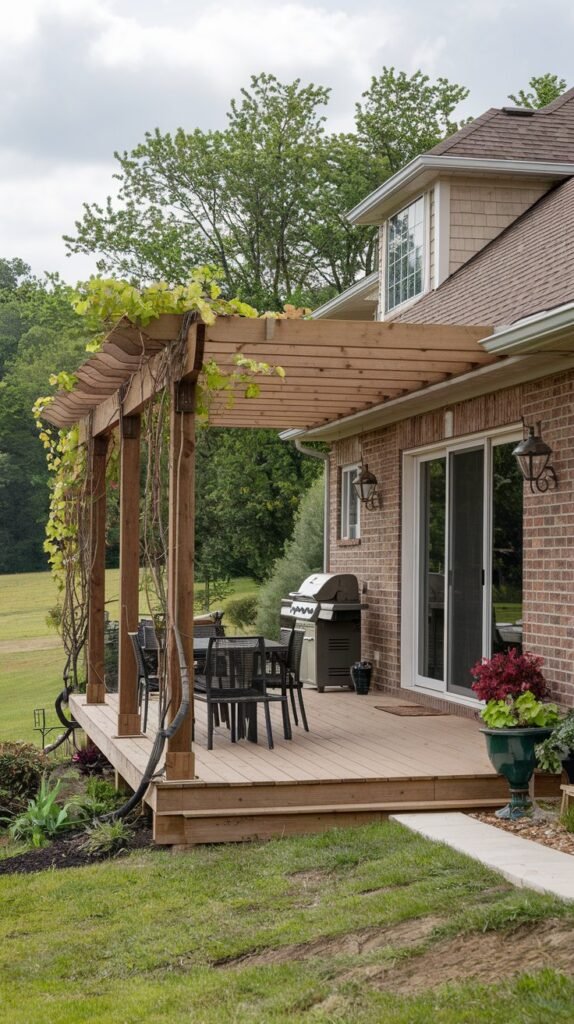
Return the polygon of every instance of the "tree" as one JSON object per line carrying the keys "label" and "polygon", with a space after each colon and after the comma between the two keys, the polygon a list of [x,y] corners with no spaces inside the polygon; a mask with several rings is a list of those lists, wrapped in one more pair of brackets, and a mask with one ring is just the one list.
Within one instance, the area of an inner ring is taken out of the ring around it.
{"label": "tree", "polygon": [[280,620],[280,601],[292,591],[297,590],[304,579],[313,572],[320,571],[323,563],[324,482],[322,476],[309,488],[302,501],[296,519],[292,535],[286,546],[284,555],[275,562],[271,576],[260,591],[258,598],[258,612],[256,626],[257,631],[268,637],[278,636]]}
{"label": "tree", "polygon": [[248,575],[260,580],[266,577],[292,531],[301,498],[321,470],[320,462],[301,455],[293,446],[282,441],[273,430],[231,430],[211,428],[198,432],[197,456],[196,527],[196,562],[198,582]]}
{"label": "tree", "polygon": [[158,129],[146,134],[144,142],[129,153],[118,154],[119,200],[102,206],[86,204],[74,236],[65,238],[70,252],[97,254],[99,270],[141,281],[162,278],[173,284],[185,281],[192,265],[214,263],[224,270],[227,294],[236,294],[260,309],[280,310],[286,302],[314,306],[375,269],[376,229],[349,225],[345,213],[406,161],[458,127],[450,118],[455,105],[468,94],[465,89],[440,78],[434,86],[420,71],[410,78],[385,67],[364,95],[365,105],[357,105],[357,133],[327,135],[324,114],[330,90],[300,83],[281,84],[273,75],[258,74],[231,105],[224,131],[163,133]]}
{"label": "tree", "polygon": [[0,262],[0,277],[7,266],[15,271],[0,299],[0,573],[42,570],[46,568],[43,544],[49,497],[45,459],[35,426],[31,408],[39,393],[45,393],[50,375],[56,369],[75,370],[85,354],[85,325],[73,311],[70,302],[71,289],[54,277],[42,282],[30,276],[29,269],[19,260]]}
{"label": "tree", "polygon": [[468,89],[438,77],[435,84],[419,70],[409,78],[403,70],[397,73],[393,67],[384,67],[380,76],[372,77],[369,89],[361,95],[365,103],[356,103],[356,117],[357,137],[371,157],[377,161],[380,174],[380,183],[418,155],[425,152],[462,126],[450,118],[456,106],[468,96]]}
{"label": "tree", "polygon": [[549,104],[559,97],[566,89],[567,85],[566,80],[550,73],[546,73],[541,76],[533,76],[529,81],[530,93],[522,89],[515,95],[511,94],[507,97],[518,106],[522,106],[531,109],[539,109]]}

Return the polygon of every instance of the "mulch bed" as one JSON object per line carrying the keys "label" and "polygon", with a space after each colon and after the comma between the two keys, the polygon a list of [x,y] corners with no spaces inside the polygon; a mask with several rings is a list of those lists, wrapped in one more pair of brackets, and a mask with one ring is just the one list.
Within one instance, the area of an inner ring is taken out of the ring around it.
{"label": "mulch bed", "polygon": [[119,857],[136,849],[153,848],[151,829],[145,827],[135,831],[126,849],[112,855],[90,856],[80,848],[86,837],[82,834],[57,840],[48,846],[23,853],[0,861],[0,875],[27,874],[50,870],[84,866]]}
{"label": "mulch bed", "polygon": [[533,819],[525,818],[514,821],[509,821],[497,818],[494,814],[484,812],[476,813],[469,815],[484,823],[491,825],[525,839],[533,841],[565,853],[574,855],[574,833],[568,832],[560,822],[556,814],[538,811]]}

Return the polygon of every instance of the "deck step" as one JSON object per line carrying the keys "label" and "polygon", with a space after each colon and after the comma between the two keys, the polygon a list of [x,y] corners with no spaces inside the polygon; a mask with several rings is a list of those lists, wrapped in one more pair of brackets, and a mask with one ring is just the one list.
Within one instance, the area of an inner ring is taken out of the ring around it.
{"label": "deck step", "polygon": [[[437,811],[457,809],[486,808],[499,806],[505,803],[504,799],[490,798],[492,799],[460,799],[440,801],[402,801],[398,802],[384,801],[373,803],[285,806],[266,807],[262,806],[242,807],[238,808],[202,809],[180,812],[180,816],[186,819],[274,816],[281,815],[290,817],[299,815],[365,813],[379,812],[384,813],[405,810]],[[156,812],[157,817],[172,816],[178,812]]]}
{"label": "deck step", "polygon": [[503,800],[469,800],[429,801],[424,800],[414,801],[341,804],[326,804],[291,806],[225,808],[175,812],[155,812],[154,817],[154,839],[156,843],[178,847],[184,847],[204,843],[234,842],[257,840],[322,831],[329,828],[354,827],[373,821],[382,821],[392,813],[409,811],[476,810],[501,806]]}

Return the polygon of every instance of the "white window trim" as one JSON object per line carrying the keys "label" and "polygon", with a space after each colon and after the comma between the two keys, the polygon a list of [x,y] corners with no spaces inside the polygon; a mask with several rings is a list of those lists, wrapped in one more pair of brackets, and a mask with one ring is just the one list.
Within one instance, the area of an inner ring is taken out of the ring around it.
{"label": "white window trim", "polygon": [[[429,679],[422,683],[417,671],[417,617],[419,577],[419,477],[418,468],[423,461],[445,453],[467,448],[488,441],[491,445],[519,441],[523,436],[523,428],[520,423],[453,438],[445,438],[433,444],[403,452],[402,476],[401,581],[401,688],[436,697],[455,704],[476,708],[482,704],[476,698],[450,692],[442,681],[436,687]],[[485,547],[489,551],[491,531],[491,508],[484,517]],[[486,606],[491,599],[489,580],[485,586],[484,601]],[[485,473],[490,474],[490,460],[486,459]]]}
{"label": "white window trim", "polygon": [[[383,313],[383,318],[394,316],[399,312],[403,312],[422,298],[430,289],[430,202],[429,191],[417,195],[386,219],[384,225],[382,253],[384,253],[383,268],[381,278],[381,309]],[[417,295],[407,299],[388,310],[387,306],[387,263],[388,249],[387,245],[388,227],[389,221],[421,199],[423,200],[424,217],[423,262],[423,283],[422,290]]]}
{"label": "white window trim", "polygon": [[435,183],[434,190],[434,289],[438,288],[443,281],[449,276],[450,262],[450,182],[440,180]]}
{"label": "white window trim", "polygon": [[353,538],[350,534],[350,525],[348,519],[348,503],[345,499],[346,480],[348,479],[349,483],[349,493],[353,494],[352,485],[352,480],[357,473],[360,467],[357,463],[341,465],[340,476],[340,485],[341,489],[340,500],[340,540],[359,540],[361,536],[361,508],[360,503],[357,499],[357,515],[356,532]]}

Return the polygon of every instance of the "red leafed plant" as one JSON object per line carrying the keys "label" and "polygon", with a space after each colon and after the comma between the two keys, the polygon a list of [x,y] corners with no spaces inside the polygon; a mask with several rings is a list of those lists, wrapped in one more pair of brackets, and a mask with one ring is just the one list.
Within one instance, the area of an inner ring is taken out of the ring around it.
{"label": "red leafed plant", "polygon": [[519,653],[514,647],[507,651],[498,653],[492,657],[476,664],[471,670],[474,681],[472,687],[478,698],[483,701],[500,700],[519,696],[526,691],[531,691],[536,698],[541,699],[546,695],[546,682],[541,670],[543,658],[528,652]]}

